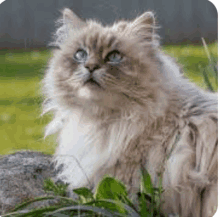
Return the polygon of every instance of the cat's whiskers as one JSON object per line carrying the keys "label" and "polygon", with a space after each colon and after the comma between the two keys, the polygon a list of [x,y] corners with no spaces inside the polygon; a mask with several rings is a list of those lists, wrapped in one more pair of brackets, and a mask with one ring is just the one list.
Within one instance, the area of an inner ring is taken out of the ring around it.
{"label": "cat's whiskers", "polygon": [[113,78],[115,77],[111,75],[106,73],[105,75],[99,78],[100,81],[104,83],[110,84],[117,85],[117,82],[115,78]]}

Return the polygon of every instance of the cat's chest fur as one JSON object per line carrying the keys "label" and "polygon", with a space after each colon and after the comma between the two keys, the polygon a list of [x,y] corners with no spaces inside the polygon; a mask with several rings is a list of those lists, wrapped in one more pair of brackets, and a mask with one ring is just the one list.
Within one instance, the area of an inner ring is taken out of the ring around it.
{"label": "cat's chest fur", "polygon": [[[83,115],[82,111],[74,110],[65,119],[65,123],[59,134],[58,141],[58,147],[56,151],[55,158],[57,165],[64,164],[63,171],[58,176],[70,183],[71,183],[72,187],[77,187],[96,182],[101,176],[109,170],[110,174],[114,175],[112,171],[111,171],[113,167],[117,169],[117,163],[124,161],[132,163],[131,155],[132,154],[125,150],[135,151],[131,148],[136,145],[138,136],[140,135],[143,130],[141,122],[137,123],[128,119],[122,119],[107,121],[96,121]],[[140,155],[136,161],[136,165],[140,160]],[[133,140],[134,145],[130,146]]]}
{"label": "cat's chest fur", "polygon": [[[124,118],[108,121],[96,121],[83,115],[82,111],[78,110],[74,110],[65,119],[65,123],[59,134],[58,141],[58,147],[56,151],[55,158],[58,166],[62,164],[64,165],[62,172],[57,177],[71,184],[71,187],[79,187],[87,185],[94,186],[103,176],[107,174],[115,176],[131,187],[138,187],[139,183],[140,167],[141,165],[146,166],[149,157],[149,165],[153,165],[153,168],[149,168],[149,170],[156,171],[151,175],[156,176],[161,163],[164,157],[164,147],[160,145],[167,136],[165,132],[161,132],[162,122],[164,125],[164,121],[160,122],[160,127],[156,126],[156,122],[152,125],[148,127],[146,125],[146,120],[133,121]],[[169,130],[174,126],[170,123]],[[153,157],[157,154],[157,158]],[[148,129],[154,129],[153,131]]]}

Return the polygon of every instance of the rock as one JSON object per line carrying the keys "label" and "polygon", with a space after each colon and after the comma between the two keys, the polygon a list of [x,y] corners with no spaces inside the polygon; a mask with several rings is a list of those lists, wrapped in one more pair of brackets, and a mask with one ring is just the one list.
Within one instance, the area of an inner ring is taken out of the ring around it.
{"label": "rock", "polygon": [[[0,156],[0,215],[5,213],[11,210],[17,205],[22,202],[26,200],[41,196],[48,196],[49,194],[44,192],[43,187],[43,181],[47,178],[54,178],[55,174],[54,167],[51,161],[52,156],[43,154],[39,152],[26,151],[22,151],[10,155]],[[29,208],[47,205],[58,201],[52,201],[37,202]]]}

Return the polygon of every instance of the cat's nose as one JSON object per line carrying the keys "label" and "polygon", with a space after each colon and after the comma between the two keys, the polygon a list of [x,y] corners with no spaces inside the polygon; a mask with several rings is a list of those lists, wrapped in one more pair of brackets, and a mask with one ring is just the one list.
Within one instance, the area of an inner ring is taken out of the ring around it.
{"label": "cat's nose", "polygon": [[92,73],[96,70],[100,68],[100,66],[96,63],[88,63],[85,65],[85,69],[86,67],[90,72],[91,73]]}

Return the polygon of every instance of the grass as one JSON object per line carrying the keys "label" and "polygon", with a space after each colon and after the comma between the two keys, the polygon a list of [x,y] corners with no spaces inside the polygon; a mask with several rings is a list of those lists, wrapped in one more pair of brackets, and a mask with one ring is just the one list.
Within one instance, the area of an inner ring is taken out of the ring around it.
{"label": "grass", "polygon": [[[47,65],[47,61],[51,54],[46,50],[29,51],[19,50],[1,50],[0,54],[0,132],[1,143],[0,150],[0,154],[4,155],[25,149],[41,151],[48,154],[53,154],[55,149],[55,138],[52,136],[44,140],[43,135],[44,128],[50,119],[50,116],[40,117],[42,100],[40,88],[40,83]],[[163,48],[165,52],[176,58],[176,59],[182,66],[186,76],[187,77],[201,87],[205,88],[207,86],[200,68],[208,67],[209,62],[203,46],[196,46],[190,45],[188,46],[164,46]],[[217,58],[217,42],[208,46],[209,51],[212,53],[214,58]],[[217,90],[217,85],[214,81],[214,77],[211,75],[211,81],[215,90]]]}
{"label": "grass", "polygon": [[[203,46],[195,46],[191,45],[185,46],[165,46],[164,49],[166,53],[175,58],[180,65],[182,67],[186,77],[190,80],[195,83],[199,86],[205,89],[206,89],[207,85],[203,78],[203,76],[200,70],[200,65],[202,69],[203,68],[207,67],[209,64],[209,60]],[[217,58],[218,52],[218,47],[217,43],[215,43],[208,46],[209,51],[211,52],[214,58]],[[217,90],[217,85],[215,84],[214,85],[214,89]],[[213,83],[215,83],[215,79],[213,77],[212,79]]]}
{"label": "grass", "polygon": [[[160,214],[160,208],[162,203],[161,198],[162,188],[160,184],[158,188],[153,187],[150,176],[144,168],[141,170],[142,178],[140,188],[140,190],[137,194],[137,204],[134,204],[130,199],[125,185],[115,178],[106,175],[98,184],[94,193],[89,189],[84,187],[72,190],[74,193],[78,195],[78,199],[72,200],[74,199],[66,197],[67,185],[61,184],[54,184],[54,182],[49,179],[44,181],[44,190],[47,192],[54,192],[54,196],[39,197],[25,202],[14,208],[11,213],[3,215],[3,217],[10,216],[15,216],[19,217],[24,216],[61,216],[65,217],[72,216],[86,216],[99,217],[103,216],[114,217],[119,216],[123,217],[127,216],[134,217],[165,217]],[[58,203],[54,205],[43,207],[41,207],[31,210],[24,209],[34,202],[48,200],[51,199],[59,199]]]}
{"label": "grass", "polygon": [[26,149],[43,151],[45,153],[53,153],[54,149],[52,138],[44,141],[43,136],[44,125],[49,121],[49,117],[40,118],[42,100],[40,90],[40,84],[49,55],[49,51],[36,51],[26,52],[22,51],[0,51],[0,67],[1,71],[0,76],[0,133],[1,143],[0,154],[6,154],[14,152],[18,150]]}

